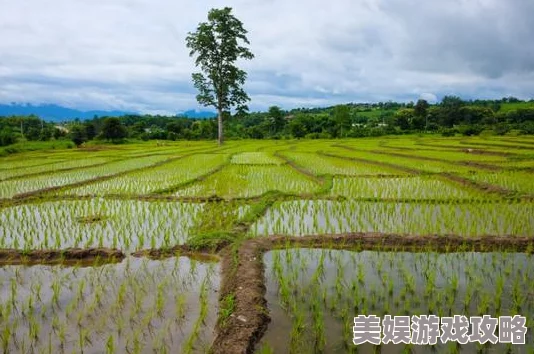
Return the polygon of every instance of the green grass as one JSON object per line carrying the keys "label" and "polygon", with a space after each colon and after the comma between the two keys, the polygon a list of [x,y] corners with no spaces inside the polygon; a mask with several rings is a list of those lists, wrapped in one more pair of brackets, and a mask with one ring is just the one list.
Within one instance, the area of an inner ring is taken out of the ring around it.
{"label": "green grass", "polygon": [[534,108],[534,102],[518,102],[514,103],[502,103],[501,106],[500,111],[502,112],[506,112],[519,109],[528,108]]}
{"label": "green grass", "polygon": [[55,140],[51,141],[23,141],[4,147],[0,147],[0,157],[23,152],[43,150],[57,150],[61,149],[74,148],[74,144],[68,140]]}

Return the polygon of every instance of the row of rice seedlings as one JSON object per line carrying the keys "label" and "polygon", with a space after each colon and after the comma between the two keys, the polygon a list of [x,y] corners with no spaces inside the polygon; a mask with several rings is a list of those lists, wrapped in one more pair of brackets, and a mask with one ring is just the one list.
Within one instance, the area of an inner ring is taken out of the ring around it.
{"label": "row of rice seedlings", "polygon": [[491,140],[510,142],[514,142],[517,143],[530,145],[534,144],[534,139],[532,135],[524,135],[520,136],[491,136],[487,138]]}
{"label": "row of rice seedlings", "polygon": [[485,140],[475,140],[475,138],[468,139],[457,139],[453,140],[443,139],[420,139],[419,144],[425,148],[439,148],[439,147],[456,149],[462,151],[469,149],[500,153],[504,152],[520,156],[523,155],[531,155],[533,151],[527,146],[526,149],[516,145],[509,145],[497,143],[491,145],[491,141]]}
{"label": "row of rice seedlings", "polygon": [[90,199],[92,200],[52,202],[37,204],[13,206],[0,210],[0,248],[33,249],[62,249],[70,247],[78,247],[82,248],[97,247],[119,248],[124,251],[130,251],[148,248],[167,248],[186,242],[190,230],[196,223],[203,208],[203,204],[166,202],[151,202],[120,200]]}
{"label": "row of rice seedlings", "polygon": [[297,236],[359,232],[376,232],[417,235],[435,234],[440,235],[480,236],[491,235],[530,236],[534,235],[534,203],[447,203],[443,204],[345,201],[309,200],[283,202],[276,204],[260,219],[251,228],[250,233],[255,236],[280,234]]}
{"label": "row of rice seedlings", "polygon": [[198,351],[206,352],[212,340],[217,310],[218,266],[199,262],[181,257],[157,261],[129,258],[117,265],[105,265],[100,267],[18,266],[5,266],[0,268],[0,316],[0,346],[5,353],[12,352],[26,353],[35,352],[69,353],[74,352],[112,353],[117,352],[140,353],[151,352],[166,353]]}
{"label": "row of rice seedlings", "polygon": [[[407,151],[401,152],[396,150],[395,153],[404,154],[416,157],[426,157],[439,159],[451,161],[464,161],[462,162],[471,161],[484,163],[485,162],[491,163],[496,162],[502,162],[507,161],[507,157],[501,156],[478,154],[470,153],[466,151],[462,151],[456,152],[443,150],[438,152],[432,151],[423,150],[415,148],[413,151]],[[389,152],[386,149],[385,152]]]}
{"label": "row of rice seedlings", "polygon": [[455,185],[451,183],[437,178],[427,177],[404,177],[402,178],[334,178],[331,194],[353,198],[399,199],[464,199],[476,197],[486,197],[473,191]]}
{"label": "row of rice seedlings", "polygon": [[529,195],[534,195],[534,177],[532,173],[524,172],[517,172],[505,171],[503,172],[469,174],[467,177],[477,182],[482,182],[501,187],[511,191]]}
{"label": "row of rice seedlings", "polygon": [[213,142],[209,141],[179,141],[175,142],[167,141],[162,142],[160,141],[155,142],[151,140],[151,142],[135,145],[131,145],[132,149],[124,153],[124,156],[129,157],[135,157],[148,154],[152,155],[167,154],[171,155],[174,154],[184,154],[199,151],[198,152],[216,149],[217,145]]}
{"label": "row of rice seedlings", "polygon": [[350,146],[359,150],[373,150],[380,149],[384,143],[387,138],[379,138],[371,137],[373,138],[355,139],[344,139],[340,141],[332,141],[332,144],[340,144]]}
{"label": "row of rice seedlings", "polygon": [[385,163],[429,173],[453,172],[468,173],[476,169],[466,166],[445,162],[422,160],[414,158],[397,156],[375,153],[364,151],[352,151],[340,148],[330,148],[327,152],[340,157],[352,157],[376,162]]}
{"label": "row of rice seedlings", "polygon": [[503,162],[497,163],[492,163],[495,165],[503,168],[510,169],[533,169],[534,167],[534,155],[532,155],[527,158],[521,159],[511,159]]}
{"label": "row of rice seedlings", "polygon": [[515,139],[511,140],[502,139],[487,137],[482,138],[478,137],[474,138],[467,141],[462,142],[484,146],[494,147],[509,148],[513,148],[530,149],[534,151],[534,146],[531,144],[526,144],[519,141]]}
{"label": "row of rice seedlings", "polygon": [[[527,299],[534,291],[534,256],[517,253],[454,253],[362,252],[298,249],[267,252],[264,258],[266,264],[267,290],[266,294],[272,321],[260,344],[260,352],[287,352],[291,353],[314,352],[354,352],[374,349],[371,345],[354,346],[352,342],[353,334],[353,317],[360,315],[392,316],[435,315],[440,317],[457,315],[474,316],[489,315],[494,317],[520,315],[528,318],[527,326],[533,328],[534,302]],[[512,348],[504,344],[482,346],[473,343],[460,347],[468,352],[484,349],[493,352],[503,352]],[[400,352],[410,350],[410,346],[383,344],[381,348],[389,352]],[[454,349],[456,343],[441,344],[438,340],[438,345],[433,347],[437,351]],[[533,351],[534,335],[529,331],[526,340]]]}
{"label": "row of rice seedlings", "polygon": [[270,140],[268,145],[263,145],[257,149],[254,150],[257,151],[261,151],[269,154],[273,154],[281,150],[292,148],[299,146],[292,140]]}
{"label": "row of rice seedlings", "polygon": [[15,169],[11,169],[0,172],[0,181],[16,177],[19,177],[31,174],[44,173],[51,173],[62,170],[66,169],[70,169],[87,167],[93,165],[102,164],[110,161],[110,158],[97,157],[78,160],[80,159],[44,164],[46,165],[40,165]]}
{"label": "row of rice seedlings", "polygon": [[0,182],[0,198],[11,198],[16,195],[45,189],[53,187],[63,186],[88,180],[100,177],[107,176],[149,166],[167,160],[168,156],[150,156],[136,159],[131,159],[115,162],[100,166],[86,168],[79,170],[59,172],[54,174],[31,177],[24,179],[13,180]]}
{"label": "row of rice seedlings", "polygon": [[73,195],[98,195],[115,194],[138,195],[147,194],[175,186],[184,183],[211,172],[222,165],[227,159],[229,155],[223,154],[195,154],[154,168],[132,173],[104,181],[90,184],[60,192],[60,194]]}
{"label": "row of rice seedlings", "polygon": [[15,156],[11,156],[0,158],[0,171],[3,173],[9,170],[13,170],[39,166],[66,161],[66,159],[60,158],[52,158],[49,156],[37,156],[39,157],[31,156],[27,156],[24,154],[16,154]]}
{"label": "row of rice seedlings", "polygon": [[217,149],[218,151],[231,154],[236,154],[244,152],[260,151],[273,145],[273,142],[268,140],[242,140],[232,141],[230,140],[225,142],[225,144]]}
{"label": "row of rice seedlings", "polygon": [[233,164],[258,165],[280,165],[284,163],[284,161],[280,159],[265,152],[244,152],[237,154],[233,155],[231,162]]}
{"label": "row of rice seedlings", "polygon": [[305,153],[299,152],[288,151],[281,153],[285,156],[300,166],[310,171],[316,175],[324,175],[328,174],[333,175],[398,175],[405,174],[405,172],[386,167],[347,160],[340,158],[319,155],[311,153]]}
{"label": "row of rice seedlings", "polygon": [[312,193],[320,189],[320,185],[310,178],[296,171],[287,165],[277,166],[264,166],[236,165],[232,164],[203,180],[175,193],[176,196],[199,196],[203,197],[216,196],[227,198],[259,196],[269,191],[278,191],[286,193]]}

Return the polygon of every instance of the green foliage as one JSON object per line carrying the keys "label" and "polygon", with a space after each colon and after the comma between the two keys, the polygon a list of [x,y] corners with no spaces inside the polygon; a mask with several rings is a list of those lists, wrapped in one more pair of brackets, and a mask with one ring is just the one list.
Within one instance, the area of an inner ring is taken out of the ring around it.
{"label": "green foliage", "polygon": [[127,137],[128,134],[126,129],[118,118],[111,117],[104,120],[101,134],[101,138],[105,139],[110,141],[117,142]]}
{"label": "green foliage", "polygon": [[409,130],[410,126],[410,122],[411,122],[415,114],[414,109],[410,108],[399,109],[395,114],[395,125],[399,127],[402,130]]}
{"label": "green foliage", "polygon": [[456,129],[444,129],[441,131],[441,135],[444,137],[453,137],[459,131]]}
{"label": "green foliage", "polygon": [[235,242],[238,236],[237,234],[232,232],[228,232],[212,231],[213,232],[208,232],[194,235],[188,239],[188,244],[192,249],[197,250],[219,250]]}
{"label": "green foliage", "polygon": [[4,127],[0,132],[0,146],[5,146],[13,144],[17,141],[16,136],[12,130],[12,129],[8,127]]}
{"label": "green foliage", "polygon": [[250,44],[246,36],[247,32],[244,28],[242,22],[231,14],[232,8],[226,7],[222,9],[211,9],[208,14],[208,22],[199,23],[195,33],[189,33],[186,39],[187,47],[191,49],[190,56],[196,56],[195,64],[202,72],[192,74],[194,86],[198,89],[197,101],[204,106],[212,106],[218,110],[218,135],[219,143],[222,144],[223,134],[222,115],[234,107],[239,111],[247,111],[246,103],[250,99],[242,87],[246,81],[247,73],[235,65],[237,59],[251,59],[255,56],[244,46],[239,43]]}
{"label": "green foliage", "polygon": [[86,131],[84,126],[78,124],[78,125],[71,126],[69,133],[69,139],[78,147],[88,140],[87,138]]}
{"label": "green foliage", "polygon": [[234,313],[236,305],[235,300],[235,295],[233,294],[228,294],[222,299],[221,303],[221,307],[219,313],[219,318],[222,327],[225,327],[227,319]]}
{"label": "green foliage", "polygon": [[350,108],[346,105],[339,105],[334,107],[333,113],[332,113],[335,124],[335,137],[345,137],[350,129],[351,125],[351,121]]}

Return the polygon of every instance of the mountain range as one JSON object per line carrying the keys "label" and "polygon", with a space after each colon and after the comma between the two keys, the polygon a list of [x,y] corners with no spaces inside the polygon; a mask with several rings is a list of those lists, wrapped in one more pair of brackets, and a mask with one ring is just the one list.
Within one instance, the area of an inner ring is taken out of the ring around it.
{"label": "mountain range", "polygon": [[[78,118],[82,120],[91,119],[95,116],[121,116],[131,114],[141,114],[138,112],[114,110],[110,111],[98,110],[83,111],[75,109],[69,108],[54,104],[47,104],[35,105],[28,103],[13,103],[9,104],[0,104],[0,117],[5,116],[21,115],[25,116],[33,114],[47,121],[58,122],[75,119]],[[191,118],[212,118],[217,115],[213,112],[208,111],[186,110],[188,111],[178,113],[177,116],[185,116]]]}

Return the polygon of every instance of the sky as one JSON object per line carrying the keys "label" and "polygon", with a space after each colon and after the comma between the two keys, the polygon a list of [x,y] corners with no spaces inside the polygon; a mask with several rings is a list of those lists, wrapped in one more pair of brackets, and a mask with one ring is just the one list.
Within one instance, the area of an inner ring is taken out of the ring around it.
{"label": "sky", "polygon": [[173,113],[199,108],[190,74],[196,70],[185,44],[187,33],[195,30],[198,23],[206,20],[209,9],[230,6],[248,31],[253,60],[237,63],[249,74],[245,87],[251,98],[249,108],[254,111],[277,105],[286,108],[327,106],[351,102],[414,101],[420,98],[438,102],[444,95],[457,95],[463,98],[500,98],[510,96],[526,99],[534,98],[534,23],[531,19],[534,9],[534,0],[241,0],[229,1],[207,0],[0,0],[0,102],[54,103],[82,110],[113,109],[153,113]]}

